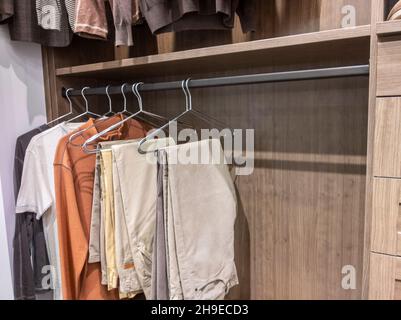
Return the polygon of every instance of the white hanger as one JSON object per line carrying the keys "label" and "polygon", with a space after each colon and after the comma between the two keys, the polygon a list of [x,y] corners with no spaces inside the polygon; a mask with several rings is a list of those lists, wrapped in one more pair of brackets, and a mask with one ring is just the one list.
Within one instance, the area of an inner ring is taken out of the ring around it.
{"label": "white hanger", "polygon": [[81,94],[85,102],[85,107],[86,109],[84,113],[82,113],[75,117],[65,122],[70,122],[80,118],[81,117],[87,115],[91,115],[95,117],[101,117],[101,115],[99,115],[90,111],[89,110],[88,100],[87,99],[85,95],[84,96],[84,91],[88,89],[90,89],[90,87],[85,87],[81,90]]}
{"label": "white hanger", "polygon": [[74,89],[70,88],[66,90],[66,97],[69,102],[69,111],[68,113],[61,116],[55,119],[54,119],[47,123],[48,126],[70,115],[73,114],[72,102],[68,94],[68,93]]}
{"label": "white hanger", "polygon": [[[169,122],[160,128],[154,131],[150,134],[141,140],[138,147],[138,152],[141,154],[146,154],[147,152],[142,149],[143,144],[152,138],[156,137],[162,131],[168,128],[172,124],[170,123],[176,122],[185,115],[190,113],[210,124],[213,124],[217,126],[221,129],[228,129],[228,127],[222,122],[194,109],[192,103],[192,96],[189,89],[189,85],[190,79],[182,80],[182,89],[185,95],[186,101],[186,110]],[[233,134],[232,130],[230,129],[231,133]],[[150,151],[154,153],[154,150]]]}

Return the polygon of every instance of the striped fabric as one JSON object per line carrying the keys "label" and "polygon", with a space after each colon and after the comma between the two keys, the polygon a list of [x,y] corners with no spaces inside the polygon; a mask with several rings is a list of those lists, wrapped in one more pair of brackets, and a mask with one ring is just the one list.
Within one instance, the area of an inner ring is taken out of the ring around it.
{"label": "striped fabric", "polygon": [[390,12],[389,17],[388,15],[388,20],[396,20],[401,19],[401,0],[397,2]]}
{"label": "striped fabric", "polygon": [[36,8],[38,24],[41,27],[46,30],[54,30],[61,31],[61,15],[62,11],[61,6],[61,0],[36,0]]}
{"label": "striped fabric", "polygon": [[75,32],[76,8],[76,0],[65,0],[65,4],[68,15],[69,23],[72,31]]}

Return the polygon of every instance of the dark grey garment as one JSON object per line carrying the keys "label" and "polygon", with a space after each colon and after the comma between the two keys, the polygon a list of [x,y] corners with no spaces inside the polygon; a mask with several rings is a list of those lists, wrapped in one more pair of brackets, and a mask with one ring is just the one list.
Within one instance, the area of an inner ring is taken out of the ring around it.
{"label": "dark grey garment", "polygon": [[13,16],[14,12],[14,0],[0,0],[0,24],[3,23],[8,23],[10,18]]}
{"label": "dark grey garment", "polygon": [[[36,295],[50,291],[42,289],[42,278],[47,275],[42,273],[42,268],[50,264],[48,258],[46,244],[44,236],[42,220],[37,220],[35,214],[28,212],[16,214],[15,221],[15,232],[13,242],[14,251],[13,258],[14,295],[16,300],[34,300]],[[17,199],[21,184],[23,166],[26,150],[32,138],[36,135],[50,128],[45,125],[28,132],[18,138],[16,144],[14,166],[14,185],[15,199]]]}
{"label": "dark grey garment", "polygon": [[159,160],[157,166],[157,192],[156,215],[156,226],[153,247],[152,280],[152,300],[169,300],[167,268],[166,240],[165,235],[164,212],[164,207],[163,178],[166,173],[166,165],[162,153],[158,152],[158,156]]}
{"label": "dark grey garment", "polygon": [[28,0],[30,1],[22,0],[14,0],[14,15],[9,24],[10,34],[11,40],[33,42],[46,46],[55,47],[65,47],[70,45],[73,34],[69,26],[67,12],[65,6],[61,6],[62,10],[61,15],[61,30],[46,30],[38,25],[36,9],[36,1]]}
{"label": "dark grey garment", "polygon": [[205,0],[201,1],[197,0],[140,0],[141,11],[153,33],[158,34],[168,32],[176,32],[190,30],[213,30],[218,29],[227,30],[234,27],[235,14],[237,13],[241,22],[243,32],[255,31],[256,27],[256,0]]}

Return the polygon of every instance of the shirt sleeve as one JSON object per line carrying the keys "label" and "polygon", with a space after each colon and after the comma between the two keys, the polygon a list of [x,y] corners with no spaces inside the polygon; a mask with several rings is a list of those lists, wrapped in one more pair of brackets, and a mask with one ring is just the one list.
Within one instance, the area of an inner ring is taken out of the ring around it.
{"label": "shirt sleeve", "polygon": [[133,46],[132,25],[132,0],[121,0],[119,1],[110,1],[110,5],[111,5],[114,23],[115,29],[115,46]]}
{"label": "shirt sleeve", "polygon": [[25,157],[24,165],[22,174],[21,187],[18,196],[16,207],[16,213],[31,212],[36,214],[37,219],[39,219],[53,203],[52,195],[50,189],[47,169],[43,166],[39,157],[32,151],[28,150]]}
{"label": "shirt sleeve", "polygon": [[42,220],[37,220],[32,213],[27,212],[16,215],[15,226],[15,230],[13,242],[13,266],[14,288],[15,300],[31,300],[35,299],[35,294],[49,291],[51,288],[44,288],[42,282],[46,275],[43,271],[43,267],[49,265],[49,261],[43,231]]}

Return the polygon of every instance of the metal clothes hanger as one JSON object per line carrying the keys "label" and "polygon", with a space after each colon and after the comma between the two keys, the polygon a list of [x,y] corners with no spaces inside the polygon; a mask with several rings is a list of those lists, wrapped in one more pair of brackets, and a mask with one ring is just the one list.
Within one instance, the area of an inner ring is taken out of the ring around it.
{"label": "metal clothes hanger", "polygon": [[69,111],[68,113],[61,116],[57,118],[52,120],[46,124],[48,126],[59,121],[59,120],[63,119],[68,116],[74,113],[73,112],[72,102],[68,94],[69,92],[73,90],[73,88],[70,88],[66,90],[66,97],[69,102]]}
{"label": "metal clothes hanger", "polygon": [[66,121],[68,123],[76,120],[83,116],[90,115],[96,117],[101,117],[101,115],[99,115],[90,111],[89,110],[88,100],[87,99],[85,95],[84,96],[84,91],[88,89],[90,89],[90,87],[85,87],[81,90],[81,94],[85,102],[85,106],[86,108],[85,112],[82,113],[73,118]]}
{"label": "metal clothes hanger", "polygon": [[[121,86],[121,93],[123,97],[123,110],[120,111],[116,113],[112,112],[111,98],[108,90],[110,86],[106,86],[106,94],[108,98],[109,102],[109,110],[103,117],[107,116],[109,113],[113,113],[114,116],[122,115],[122,117],[125,113],[126,115],[131,116],[134,114],[129,111],[128,112],[127,103],[127,98],[125,94],[125,87],[129,84],[125,83]],[[98,120],[96,124],[91,125],[91,126],[73,134],[70,136],[69,141],[73,146],[79,147],[83,147],[83,145],[79,144],[74,144],[73,142],[77,137],[81,136],[82,133],[94,127],[100,122],[107,120],[108,118],[103,119],[103,118],[99,120]],[[139,94],[135,93],[138,92],[134,90],[134,86],[138,85],[140,84],[134,84],[132,90],[138,99],[139,104],[141,109],[142,105],[142,99]],[[145,119],[141,118],[141,120],[147,122],[153,126],[158,126],[153,123]],[[149,113],[149,115],[156,117],[158,117],[157,115]]]}
{"label": "metal clothes hanger", "polygon": [[[109,84],[106,88],[106,93],[109,103],[109,110],[103,115],[102,115],[100,120],[98,121],[103,121],[107,120],[109,115],[113,116],[113,115],[117,114],[112,110],[112,101],[109,93],[109,89],[110,85]],[[96,124],[94,124],[73,134],[69,137],[69,143],[74,146],[77,147],[81,147],[81,145],[79,144],[74,144],[73,141],[77,138],[83,133],[88,130],[96,126]]]}
{"label": "metal clothes hanger", "polygon": [[[189,89],[189,85],[190,79],[185,79],[187,80],[182,81],[182,88],[185,95],[186,101],[186,110],[179,115],[175,118],[160,128],[154,131],[150,134],[141,140],[138,147],[138,153],[143,154],[149,153],[142,149],[143,144],[150,139],[155,137],[162,131],[166,129],[174,122],[178,122],[178,120],[184,116],[189,113],[194,115],[198,118],[212,125],[219,127],[219,129],[228,129],[228,126],[222,122],[197,110],[193,109],[192,102],[192,96]],[[230,128],[230,130],[233,135],[233,132]],[[155,152],[152,149],[151,153]]]}
{"label": "metal clothes hanger", "polygon": [[[147,120],[138,116],[141,114],[145,114],[154,117],[163,119],[164,118],[153,113],[143,110],[143,104],[142,97],[140,96],[138,88],[142,83],[137,83],[132,86],[133,92],[138,99],[139,111],[133,114],[113,125],[107,128],[101,132],[93,136],[84,142],[82,146],[85,153],[91,154],[99,152],[101,150],[97,145],[95,149],[89,149],[87,146],[94,142],[99,138],[103,136],[113,130],[119,127],[126,122],[131,119],[137,117],[142,120],[154,125]],[[123,112],[131,113],[126,109],[126,97],[124,93],[124,86],[127,84],[123,84],[122,91],[124,99],[124,108]]]}
{"label": "metal clothes hanger", "polygon": [[[139,87],[145,83],[141,82],[137,83],[132,86],[132,90],[134,94],[137,98],[143,113],[155,119],[159,120],[163,120],[164,123],[168,122],[171,120],[167,118],[166,117],[155,114],[148,111],[143,110],[143,103],[142,98],[139,92]],[[148,120],[142,117],[138,116],[138,118],[145,121],[149,123],[153,126],[158,128],[160,124],[156,124],[152,123]],[[178,124],[183,125],[190,128],[193,128],[192,125],[184,122],[179,121]]]}
{"label": "metal clothes hanger", "polygon": [[[119,115],[126,115],[129,117],[133,115],[133,113],[128,110],[127,107],[127,100],[126,96],[124,92],[124,88],[129,84],[125,83],[121,86],[121,92],[123,96],[123,110],[117,113]],[[132,86],[132,92],[134,93],[138,100],[138,103],[142,103],[142,98],[141,98],[138,92],[138,96],[134,90],[134,86],[138,86],[144,83],[137,83]],[[153,126],[157,126],[154,123],[144,118],[140,117],[138,117],[139,119],[148,123]]]}
{"label": "metal clothes hanger", "polygon": [[[153,112],[145,111],[143,108],[143,101],[141,96],[139,92],[139,87],[145,83],[141,82],[139,83],[137,83],[132,86],[132,91],[136,97],[138,101],[139,106],[143,113],[153,118],[158,120],[162,120],[164,122],[169,121],[169,119],[163,116],[152,113]],[[144,120],[146,121],[150,123],[150,124],[154,126],[159,126],[152,123],[151,124],[148,120]],[[138,117],[138,118],[143,119],[142,117]]]}
{"label": "metal clothes hanger", "polygon": [[109,91],[110,86],[109,84],[106,88],[106,93],[109,103],[109,111],[102,116],[105,117],[112,116],[116,114],[113,110],[112,105],[112,100],[110,96]]}
{"label": "metal clothes hanger", "polygon": [[126,83],[124,83],[121,87],[121,92],[123,96],[123,110],[117,113],[122,115],[124,114],[128,114],[128,116],[131,116],[133,113],[129,111],[128,112],[127,105],[127,99],[125,94],[124,91],[125,86],[129,85]]}
{"label": "metal clothes hanger", "polygon": [[[137,98],[139,107],[139,111],[136,113],[128,117],[97,134],[90,138],[82,145],[84,152],[91,154],[92,153],[96,153],[100,151],[100,148],[96,147],[95,149],[89,149],[87,146],[94,142],[100,137],[117,128],[127,121],[133,118],[138,118],[153,125],[155,125],[145,118],[139,116],[142,114],[155,118],[162,120],[169,121],[169,119],[147,111],[143,109],[143,101],[138,88],[144,83],[137,83],[132,86],[133,92]],[[180,124],[186,124],[181,122],[177,122]],[[191,127],[193,126],[187,125],[185,126],[193,128]],[[125,104],[126,106],[126,99]],[[124,97],[125,99],[125,94]]]}

